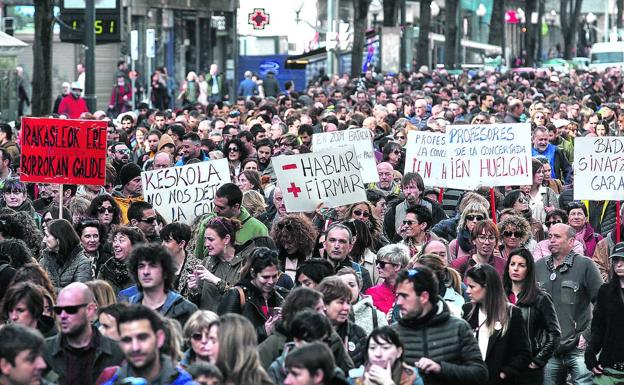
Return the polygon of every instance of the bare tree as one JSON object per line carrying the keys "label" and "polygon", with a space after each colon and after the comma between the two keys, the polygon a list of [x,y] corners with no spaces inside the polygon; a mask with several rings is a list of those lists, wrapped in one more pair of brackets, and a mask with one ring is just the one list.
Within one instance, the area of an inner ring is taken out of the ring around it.
{"label": "bare tree", "polygon": [[461,5],[459,0],[446,0],[446,6],[445,47],[444,64],[447,69],[454,69],[459,67],[459,57],[460,35],[459,28],[460,24]]}
{"label": "bare tree", "polygon": [[353,0],[354,12],[352,57],[351,70],[351,77],[356,78],[360,77],[362,70],[362,66],[364,46],[365,41],[369,8],[371,0]]}
{"label": "bare tree", "polygon": [[571,59],[573,56],[573,50],[576,45],[576,40],[579,22],[580,13],[583,0],[560,0],[560,15],[561,29],[564,41],[563,52],[564,59]]}
{"label": "bare tree", "polygon": [[532,67],[536,60],[536,52],[538,39],[538,35],[541,30],[541,26],[538,24],[533,24],[530,19],[532,14],[538,11],[537,6],[537,0],[526,0],[525,5],[525,14],[528,15],[529,21],[526,23],[525,44],[527,54],[526,59],[526,66]]}
{"label": "bare tree", "polygon": [[39,0],[35,2],[35,37],[33,47],[33,53],[34,59],[32,81],[32,115],[39,116],[49,114],[52,110],[51,106],[52,92],[52,45],[53,23],[53,12],[54,0]]}
{"label": "bare tree", "polygon": [[429,34],[431,30],[431,4],[432,0],[420,0],[420,14],[419,27],[418,50],[417,55],[416,70],[422,66],[429,66],[431,52],[429,46]]}

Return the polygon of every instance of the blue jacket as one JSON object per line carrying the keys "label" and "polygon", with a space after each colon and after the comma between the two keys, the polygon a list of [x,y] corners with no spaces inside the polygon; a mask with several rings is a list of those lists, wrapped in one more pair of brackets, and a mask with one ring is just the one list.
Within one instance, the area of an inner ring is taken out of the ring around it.
{"label": "blue jacket", "polygon": [[[183,297],[178,293],[174,291],[169,291],[165,301],[159,312],[162,316],[175,319],[183,326],[191,315],[198,310],[197,306]],[[138,304],[142,302],[143,297],[143,293],[139,291],[138,293],[128,298],[128,303],[133,304]]]}
{"label": "blue jacket", "polygon": [[250,79],[245,79],[241,81],[241,82],[238,89],[238,95],[241,96],[247,97],[252,96],[258,94],[258,88],[257,83]]}
{"label": "blue jacket", "polygon": [[[157,380],[159,385],[199,385],[192,379],[191,375],[181,368],[174,367],[169,356],[161,356],[161,371]],[[145,379],[134,377],[127,363],[119,367],[109,367],[104,370],[98,381],[101,385],[113,385],[130,383],[143,384],[147,385],[148,383]],[[127,380],[134,380],[137,382],[130,382]],[[116,370],[111,374],[111,370]],[[107,376],[111,376],[108,378],[104,378]]]}
{"label": "blue jacket", "polygon": [[[200,152],[200,156],[197,158],[201,161],[208,161],[211,159],[210,158],[202,149]],[[181,166],[186,165],[189,159],[188,158],[183,156],[182,158],[175,163],[175,166]]]}

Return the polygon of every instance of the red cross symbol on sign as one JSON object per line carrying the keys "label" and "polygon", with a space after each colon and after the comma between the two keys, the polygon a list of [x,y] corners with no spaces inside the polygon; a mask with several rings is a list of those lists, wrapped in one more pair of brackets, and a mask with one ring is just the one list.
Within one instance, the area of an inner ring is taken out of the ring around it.
{"label": "red cross symbol on sign", "polygon": [[270,15],[266,13],[264,8],[254,8],[252,12],[248,14],[248,23],[253,26],[254,29],[264,29],[266,25],[270,24]]}
{"label": "red cross symbol on sign", "polygon": [[298,195],[301,191],[302,190],[293,183],[295,182],[291,182],[290,187],[286,191],[293,194],[295,198],[298,198]]}

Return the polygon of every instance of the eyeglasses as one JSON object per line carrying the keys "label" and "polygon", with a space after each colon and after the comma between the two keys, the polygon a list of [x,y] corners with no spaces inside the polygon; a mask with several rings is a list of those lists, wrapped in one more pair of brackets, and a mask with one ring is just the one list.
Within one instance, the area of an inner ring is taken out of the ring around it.
{"label": "eyeglasses", "polygon": [[417,224],[417,221],[413,220],[406,220],[402,221],[402,223],[403,226],[406,226],[404,225],[411,226],[415,224]]}
{"label": "eyeglasses", "polygon": [[364,218],[368,218],[370,217],[370,213],[366,211],[363,211],[358,209],[353,211],[353,214],[357,216],[363,216]]}
{"label": "eyeglasses", "polygon": [[376,265],[383,269],[385,268],[387,264],[394,266],[396,266],[396,264],[387,261],[383,261],[379,260],[377,262],[376,260]]}
{"label": "eyeglasses", "polygon": [[399,150],[395,150],[392,152],[396,155],[401,155],[401,151]]}
{"label": "eyeglasses", "polygon": [[496,241],[496,237],[494,236],[490,236],[481,235],[477,236],[477,238],[480,242],[484,242],[482,243],[488,242],[492,243]]}
{"label": "eyeglasses", "polygon": [[548,227],[553,226],[551,225],[562,223],[562,220],[551,220],[553,221],[549,221],[545,222],[545,225]]}
{"label": "eyeglasses", "polygon": [[524,204],[528,203],[528,201],[525,197],[521,197],[517,199],[516,203]]}
{"label": "eyeglasses", "polygon": [[112,207],[106,207],[102,206],[98,208],[97,211],[99,214],[110,213],[114,213],[114,208]]}
{"label": "eyeglasses", "polygon": [[54,305],[53,310],[57,315],[62,315],[60,314],[64,311],[68,314],[76,314],[79,310],[79,309],[88,305],[88,303],[83,304],[66,306],[55,306]]}
{"label": "eyeglasses", "polygon": [[128,149],[118,149],[114,151],[117,153],[120,154],[130,153],[131,151]]}
{"label": "eyeglasses", "polygon": [[395,139],[400,140],[402,140],[406,138],[407,137],[400,135],[402,136],[395,136]]}
{"label": "eyeglasses", "polygon": [[503,236],[508,238],[514,236],[515,238],[519,238],[523,236],[524,234],[523,232],[519,231],[504,231],[503,234]]}
{"label": "eyeglasses", "polygon": [[485,219],[486,218],[482,215],[481,215],[470,214],[466,215],[466,220],[469,221],[480,221]]}
{"label": "eyeglasses", "polygon": [[239,151],[238,147],[229,147],[228,150],[228,152],[235,152]]}
{"label": "eyeglasses", "polygon": [[155,217],[150,217],[142,219],[141,219],[138,221],[146,223],[151,224],[155,223],[157,220],[157,218]]}

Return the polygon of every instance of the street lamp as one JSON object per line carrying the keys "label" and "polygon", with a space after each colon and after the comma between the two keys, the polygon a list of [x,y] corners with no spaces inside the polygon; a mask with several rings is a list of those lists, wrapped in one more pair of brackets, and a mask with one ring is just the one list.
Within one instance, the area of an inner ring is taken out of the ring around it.
{"label": "street lamp", "polygon": [[380,0],[373,0],[370,5],[369,8],[369,12],[372,14],[373,18],[373,28],[376,32],[377,28],[377,21],[378,15],[382,12],[383,8],[381,3]]}
{"label": "street lamp", "polygon": [[430,7],[431,12],[431,16],[434,18],[438,16],[440,13],[440,8],[438,4],[434,1],[432,1]]}

